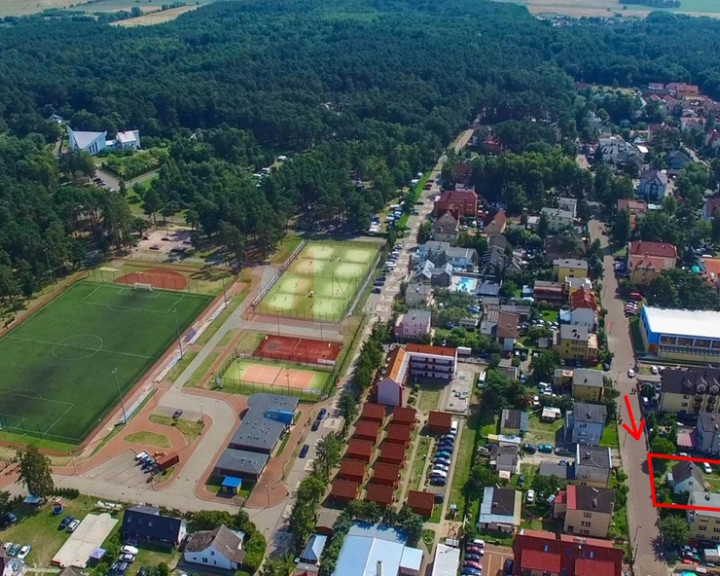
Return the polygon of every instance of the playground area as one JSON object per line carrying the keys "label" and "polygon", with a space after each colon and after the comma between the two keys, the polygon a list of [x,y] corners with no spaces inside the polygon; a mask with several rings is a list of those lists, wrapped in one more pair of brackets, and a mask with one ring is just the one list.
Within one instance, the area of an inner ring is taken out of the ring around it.
{"label": "playground area", "polygon": [[256,357],[285,361],[318,364],[328,366],[334,365],[342,347],[341,343],[271,335],[266,335],[252,354]]}
{"label": "playground area", "polygon": [[256,313],[336,322],[341,321],[355,299],[373,264],[378,250],[374,245],[358,242],[308,242],[256,307]]}

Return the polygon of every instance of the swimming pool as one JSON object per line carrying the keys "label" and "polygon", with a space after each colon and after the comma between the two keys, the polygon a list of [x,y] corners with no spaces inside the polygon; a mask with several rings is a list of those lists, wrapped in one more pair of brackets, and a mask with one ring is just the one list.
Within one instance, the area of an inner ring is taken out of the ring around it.
{"label": "swimming pool", "polygon": [[476,290],[477,284],[477,280],[473,278],[465,277],[459,277],[455,283],[455,287],[456,291],[465,293],[474,294]]}

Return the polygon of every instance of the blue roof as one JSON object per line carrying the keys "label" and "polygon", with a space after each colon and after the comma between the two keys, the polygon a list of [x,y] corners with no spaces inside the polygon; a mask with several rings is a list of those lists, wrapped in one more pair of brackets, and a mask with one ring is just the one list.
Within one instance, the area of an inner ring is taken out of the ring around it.
{"label": "blue roof", "polygon": [[405,547],[406,537],[401,531],[382,525],[356,524],[351,527],[345,539],[333,573],[334,576],[377,576],[377,562],[382,561],[384,574],[397,574],[401,566],[417,570],[417,559],[422,557],[421,551]]}
{"label": "blue roof", "polygon": [[300,557],[300,560],[306,562],[314,564],[319,561],[327,541],[327,536],[317,534],[313,534],[308,541],[308,542]]}
{"label": "blue roof", "polygon": [[226,476],[223,481],[221,485],[222,487],[231,488],[237,488],[241,487],[242,483],[242,479],[240,478],[230,476]]}

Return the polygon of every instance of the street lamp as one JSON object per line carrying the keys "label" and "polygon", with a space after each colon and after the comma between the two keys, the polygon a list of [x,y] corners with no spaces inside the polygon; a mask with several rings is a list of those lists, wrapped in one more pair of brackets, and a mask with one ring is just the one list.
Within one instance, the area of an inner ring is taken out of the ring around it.
{"label": "street lamp", "polygon": [[112,372],[115,377],[116,384],[123,414],[123,423],[127,423],[127,416],[124,404],[124,401],[121,393],[118,375],[118,368],[113,368]]}
{"label": "street lamp", "polygon": [[52,283],[54,284],[55,282],[54,274],[51,267],[48,254],[47,248],[43,248],[43,251],[45,255],[46,259],[47,266],[51,276]]}
{"label": "street lamp", "polygon": [[174,319],[175,317],[176,331],[178,344],[179,346],[181,360],[182,358],[183,360],[184,356],[182,345],[182,342],[180,336],[178,321],[177,316],[177,309],[173,307]]}

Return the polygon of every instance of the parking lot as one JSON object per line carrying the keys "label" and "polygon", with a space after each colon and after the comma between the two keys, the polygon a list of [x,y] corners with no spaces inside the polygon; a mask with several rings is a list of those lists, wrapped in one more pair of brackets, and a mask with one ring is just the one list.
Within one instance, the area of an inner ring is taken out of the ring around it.
{"label": "parking lot", "polygon": [[151,474],[145,474],[139,465],[137,466],[134,458],[136,453],[131,450],[127,450],[96,467],[84,474],[84,477],[94,480],[131,489],[136,488],[140,489],[145,487]]}
{"label": "parking lot", "polygon": [[466,414],[468,410],[472,394],[472,390],[475,376],[475,366],[464,364],[458,364],[457,373],[455,378],[450,385],[445,388],[443,392],[442,405],[442,410],[448,412],[459,414]]}
{"label": "parking lot", "polygon": [[482,561],[484,576],[499,576],[503,573],[503,569],[506,559],[513,557],[513,553],[511,548],[502,546],[497,546],[486,544],[485,550],[485,554]]}

